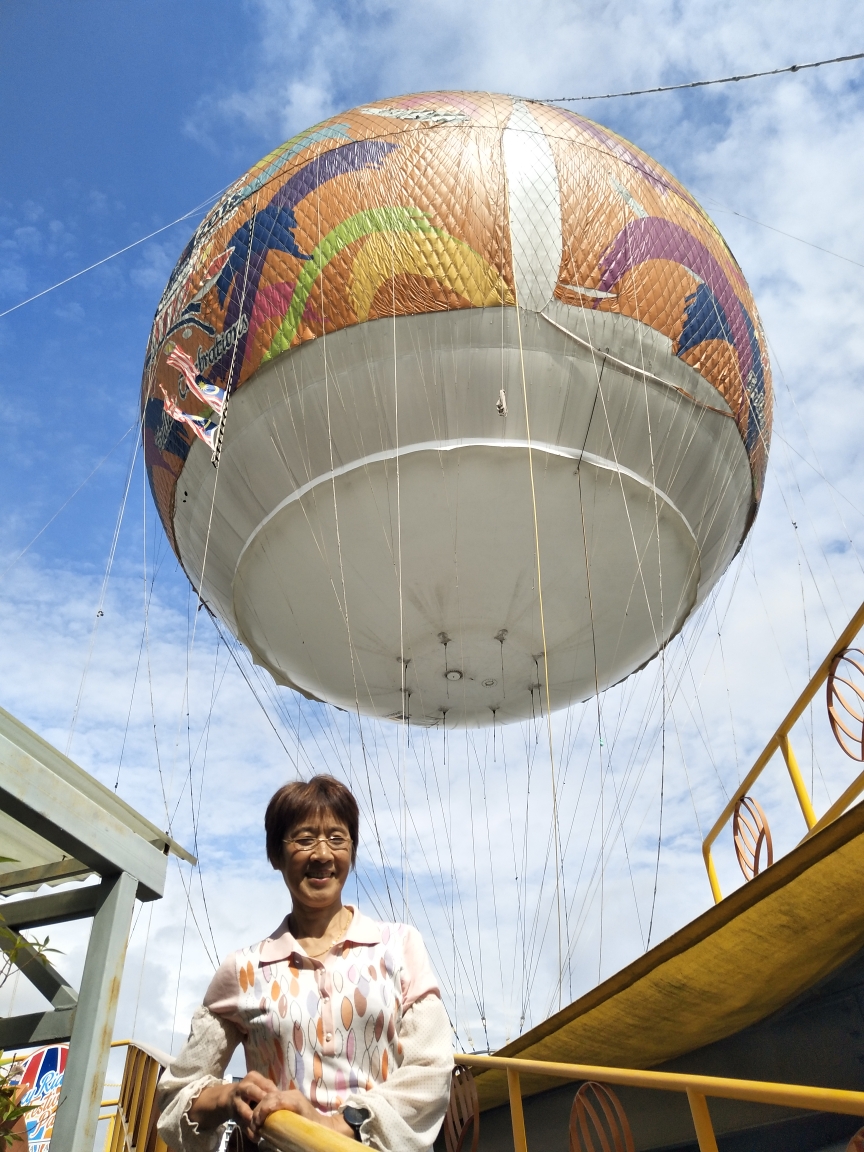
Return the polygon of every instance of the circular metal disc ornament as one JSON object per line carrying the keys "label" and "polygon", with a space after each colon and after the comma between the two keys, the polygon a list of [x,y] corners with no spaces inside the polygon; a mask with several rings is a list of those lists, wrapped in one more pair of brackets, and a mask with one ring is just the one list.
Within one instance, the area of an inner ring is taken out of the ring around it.
{"label": "circular metal disc ornament", "polygon": [[857,648],[849,648],[837,654],[832,662],[826,687],[829,721],[834,735],[844,752],[852,759],[858,761],[864,760],[864,652]]}
{"label": "circular metal disc ornament", "polygon": [[[736,804],[733,816],[733,836],[738,863],[746,879],[751,880],[766,867],[770,867],[773,862],[773,848],[771,835],[765,815],[761,807],[752,797],[743,796]],[[763,847],[765,851],[765,860],[763,865],[762,856]]]}
{"label": "circular metal disc ornament", "polygon": [[633,1152],[634,1144],[630,1126],[623,1108],[616,1094],[605,1085],[590,1081],[583,1084],[576,1094],[571,1111],[569,1144],[570,1152]]}

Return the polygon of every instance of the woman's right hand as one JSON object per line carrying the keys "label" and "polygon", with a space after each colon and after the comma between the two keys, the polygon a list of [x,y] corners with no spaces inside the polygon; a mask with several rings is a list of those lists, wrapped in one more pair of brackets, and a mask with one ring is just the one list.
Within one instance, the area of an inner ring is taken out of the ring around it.
{"label": "woman's right hand", "polygon": [[253,1111],[259,1102],[267,1095],[278,1091],[277,1085],[257,1072],[249,1072],[241,1081],[208,1086],[201,1091],[190,1106],[188,1114],[190,1120],[198,1124],[201,1129],[213,1129],[229,1120],[236,1121],[247,1138],[256,1139],[251,1124]]}

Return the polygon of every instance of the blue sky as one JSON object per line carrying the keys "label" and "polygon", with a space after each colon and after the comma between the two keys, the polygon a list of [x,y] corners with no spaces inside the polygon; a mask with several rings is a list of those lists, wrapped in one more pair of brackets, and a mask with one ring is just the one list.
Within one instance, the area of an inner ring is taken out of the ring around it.
{"label": "blue sky", "polygon": [[[263,802],[290,770],[297,710],[304,763],[344,767],[348,736],[328,714],[281,691],[265,698],[280,739],[206,621],[194,622],[194,603],[158,528],[137,461],[90,663],[94,620],[132,454],[142,359],[153,311],[171,268],[198,218],[193,217],[0,320],[0,572],[12,565],[0,586],[0,702],[64,749],[87,665],[71,755],[110,785],[121,794],[162,825],[167,808],[178,838],[200,842],[206,909],[195,877],[191,916],[176,870],[148,933],[146,909],[133,938],[118,1027],[170,1048],[206,984],[214,956],[270,930],[285,911],[278,880],[266,870],[258,839]],[[6,112],[0,146],[0,312],[197,208],[287,136],[343,108],[401,92],[446,87],[499,90],[540,97],[619,90],[771,67],[864,50],[864,17],[845,3],[714,4],[477,2],[315,4],[292,0],[59,4],[0,5],[0,100]],[[751,543],[726,579],[714,619],[704,616],[687,634],[696,675],[675,721],[678,750],[667,807],[653,942],[703,909],[710,897],[699,863],[699,835],[864,593],[864,483],[861,314],[864,279],[860,192],[864,177],[864,66],[853,64],[715,89],[577,106],[651,152],[695,193],[725,233],[752,286],[771,344],[779,411],[765,500]],[[606,957],[599,950],[596,821],[573,790],[574,848],[567,867],[583,928],[566,992],[579,993],[642,950],[652,895],[660,787],[656,755],[636,751],[637,715],[654,684],[650,670],[627,692],[634,721],[621,766],[636,765],[626,825],[633,868],[613,827],[604,857]],[[451,874],[432,852],[435,826],[417,807],[412,914],[426,933],[435,932],[436,874]],[[496,936],[489,907],[514,895],[495,886],[492,865],[464,882],[478,941],[464,952],[516,955],[516,935]],[[849,778],[849,764],[830,746],[816,717],[812,770],[826,780],[819,807]],[[780,843],[794,844],[797,819],[780,776],[770,784]],[[496,1044],[518,1029],[518,996],[486,1007]],[[529,1022],[543,1018],[549,1006],[549,936],[539,958]],[[465,976],[460,1041],[483,1043],[476,998]],[[530,741],[517,728],[508,733],[510,767],[520,788]],[[486,800],[488,849],[509,818],[498,788]],[[110,457],[21,560],[15,558],[108,453]],[[370,856],[360,897],[384,890]],[[588,738],[574,758],[573,781],[592,763]],[[69,929],[69,970],[80,962],[82,940]],[[156,562],[146,644],[142,610]],[[783,231],[849,258],[845,261],[783,236]],[[382,730],[382,790],[387,793],[387,731]]]}

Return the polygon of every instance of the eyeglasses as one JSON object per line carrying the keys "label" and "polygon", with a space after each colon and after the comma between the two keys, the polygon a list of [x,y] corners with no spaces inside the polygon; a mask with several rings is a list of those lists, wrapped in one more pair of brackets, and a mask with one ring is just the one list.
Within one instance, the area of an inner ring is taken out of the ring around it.
{"label": "eyeglasses", "polygon": [[284,843],[291,845],[299,852],[306,854],[311,853],[320,842],[325,842],[334,853],[350,850],[352,843],[351,838],[338,833],[315,837],[310,835],[305,835],[286,839]]}

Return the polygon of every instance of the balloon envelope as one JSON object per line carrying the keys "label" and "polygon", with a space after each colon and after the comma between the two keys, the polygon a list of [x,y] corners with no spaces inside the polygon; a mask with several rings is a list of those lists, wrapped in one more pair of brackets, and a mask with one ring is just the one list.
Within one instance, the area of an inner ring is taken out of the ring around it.
{"label": "balloon envelope", "polygon": [[276,149],[238,181],[199,226],[170,279],[154,321],[142,383],[145,447],[152,491],[172,545],[200,596],[279,682],[351,710],[427,725],[511,721],[580,700],[622,679],[657,654],[719,579],[752,524],[764,480],[771,421],[770,374],[760,322],[742,273],[714,225],[680,184],[647,155],[606,129],[564,109],[483,93],[431,93],[378,102],[330,119]]}

